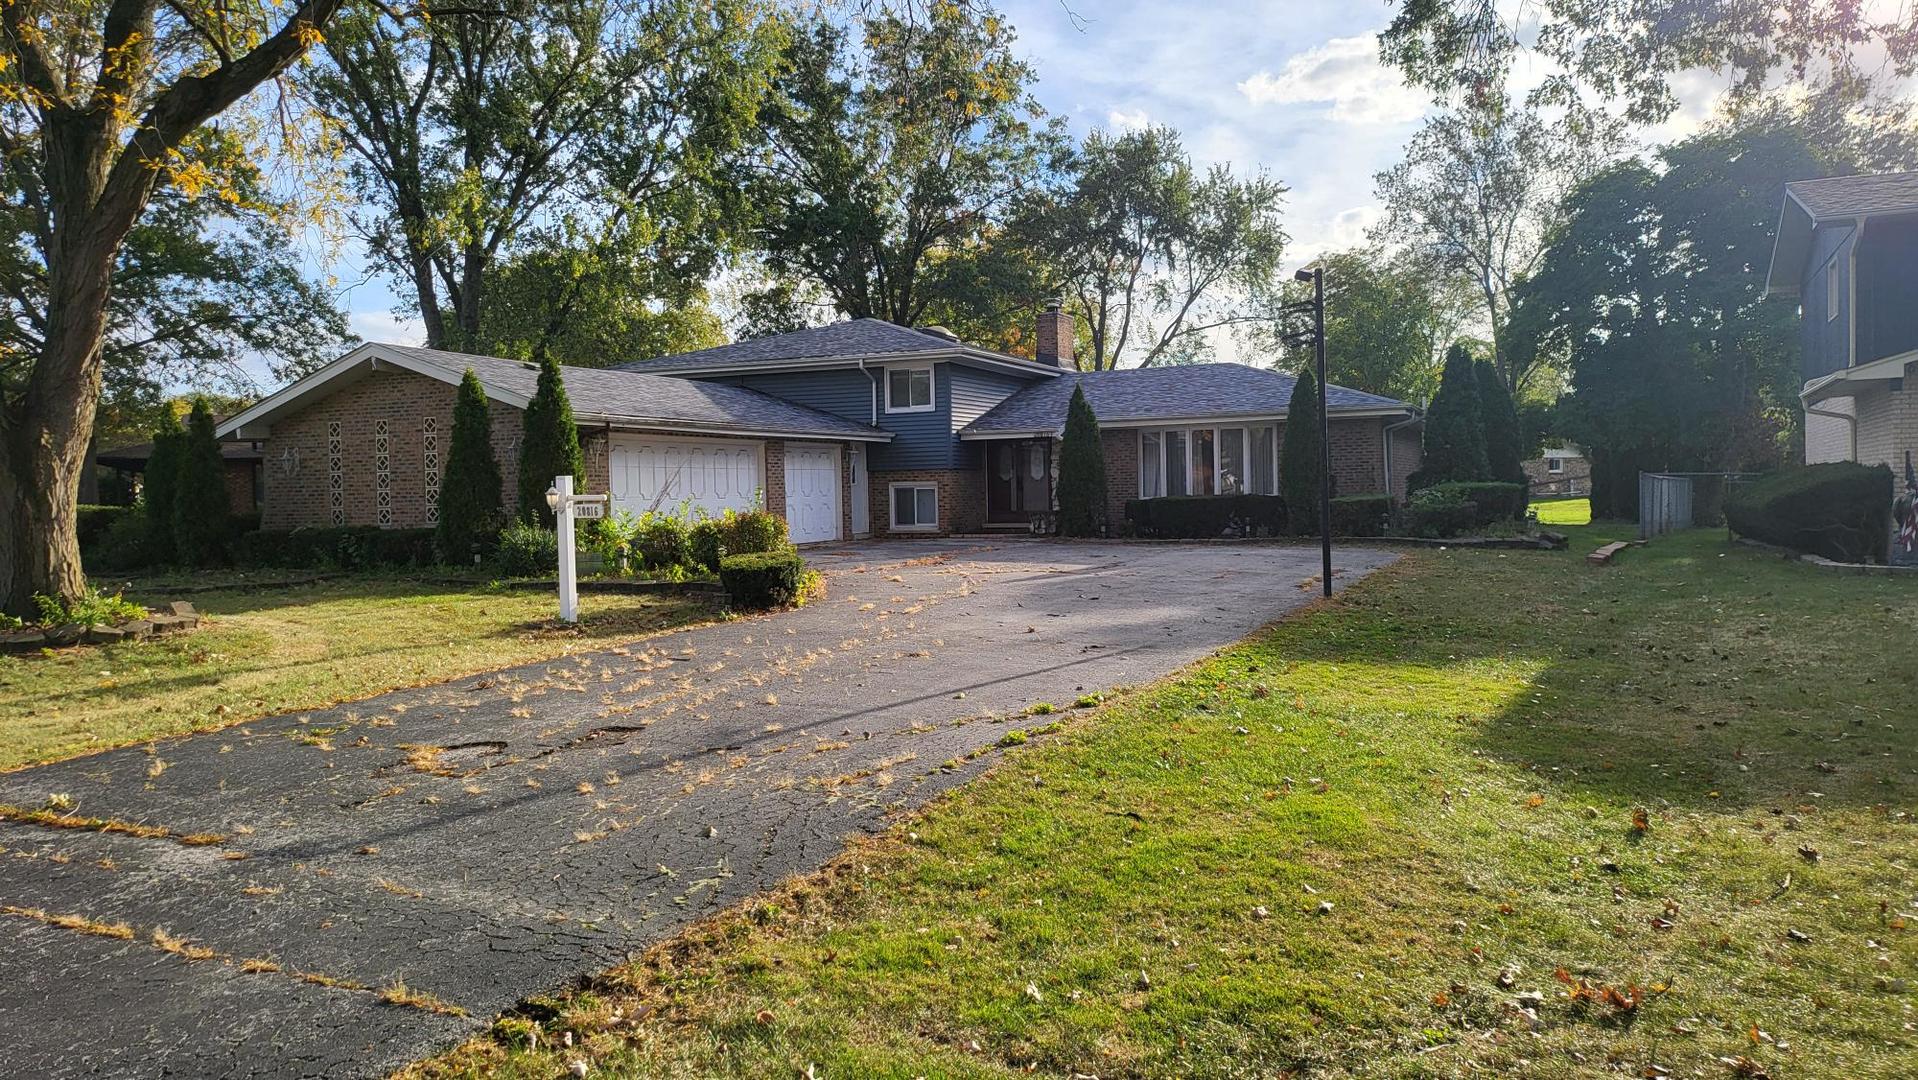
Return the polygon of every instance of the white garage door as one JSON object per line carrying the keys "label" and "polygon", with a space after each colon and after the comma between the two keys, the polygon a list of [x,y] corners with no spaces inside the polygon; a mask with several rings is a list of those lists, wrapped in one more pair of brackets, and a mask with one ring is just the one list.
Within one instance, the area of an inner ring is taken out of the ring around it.
{"label": "white garage door", "polygon": [[746,441],[690,440],[667,437],[614,435],[610,445],[609,476],[614,512],[624,510],[638,516],[648,510],[673,511],[684,501],[714,517],[728,509],[744,511],[751,508],[756,494],[763,488],[761,443]]}
{"label": "white garage door", "polygon": [[788,524],[792,540],[796,543],[832,541],[840,538],[840,486],[839,449],[835,446],[788,443],[785,450],[785,482]]}

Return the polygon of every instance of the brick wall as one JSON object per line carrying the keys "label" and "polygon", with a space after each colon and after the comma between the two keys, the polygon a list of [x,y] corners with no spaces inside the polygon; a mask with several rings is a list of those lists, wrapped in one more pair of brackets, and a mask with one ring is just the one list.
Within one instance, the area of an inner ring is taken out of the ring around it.
{"label": "brick wall", "polygon": [[1886,464],[1902,477],[1905,452],[1910,451],[1918,459],[1918,388],[1907,383],[1905,389],[1893,390],[1883,383],[1862,391],[1855,398],[1857,422],[1857,461],[1866,464]]}
{"label": "brick wall", "polygon": [[974,533],[983,530],[985,515],[984,470],[977,468],[952,470],[898,470],[869,472],[869,492],[871,499],[871,520],[874,537],[891,535],[890,484],[904,482],[931,483],[938,488],[939,529],[934,533],[915,531],[896,534],[902,536],[949,535],[955,533]]}
{"label": "brick wall", "polygon": [[[1838,418],[1809,413],[1805,414],[1805,463],[1810,464],[1851,460],[1853,423]],[[1832,398],[1815,405],[1820,411],[1856,417],[1855,401],[1851,398]]]}
{"label": "brick wall", "polygon": [[1102,448],[1105,460],[1107,491],[1106,519],[1109,528],[1115,536],[1124,528],[1124,503],[1139,496],[1139,451],[1140,433],[1135,428],[1101,431]]}
{"label": "brick wall", "polygon": [[1572,494],[1589,494],[1591,490],[1591,463],[1582,457],[1556,459],[1563,463],[1559,473],[1551,473],[1548,459],[1542,458],[1525,461],[1522,466],[1530,484],[1530,491],[1533,496]]}
{"label": "brick wall", "polygon": [[[265,443],[263,528],[278,529],[339,524],[413,528],[430,526],[427,445],[429,433],[437,444],[438,467],[443,472],[450,451],[454,386],[409,372],[373,371],[352,386],[327,396],[290,417],[276,421]],[[493,448],[502,470],[502,504],[510,511],[516,504],[517,447],[522,428],[521,411],[494,401],[491,406]],[[378,450],[383,437],[386,451],[386,515],[380,514]],[[333,496],[337,476],[339,496],[337,511]]]}
{"label": "brick wall", "polygon": [[236,515],[250,514],[256,509],[254,479],[256,472],[263,466],[259,462],[248,460],[228,460],[224,462],[223,478],[224,486],[227,496],[230,512]]}

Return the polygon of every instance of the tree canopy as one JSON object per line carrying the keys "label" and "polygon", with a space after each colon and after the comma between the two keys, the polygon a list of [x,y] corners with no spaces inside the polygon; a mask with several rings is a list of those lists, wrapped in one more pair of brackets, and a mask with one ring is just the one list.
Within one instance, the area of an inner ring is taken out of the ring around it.
{"label": "tree canopy", "polygon": [[[1449,275],[1433,275],[1410,256],[1375,245],[1329,253],[1314,261],[1325,270],[1328,380],[1339,385],[1423,405],[1436,392],[1444,347],[1453,340],[1477,302],[1470,286]],[[1292,309],[1276,316],[1256,338],[1274,353],[1286,353],[1286,339],[1296,340],[1310,329],[1310,315],[1294,306],[1312,299],[1312,284],[1288,280],[1276,296],[1276,302]]]}

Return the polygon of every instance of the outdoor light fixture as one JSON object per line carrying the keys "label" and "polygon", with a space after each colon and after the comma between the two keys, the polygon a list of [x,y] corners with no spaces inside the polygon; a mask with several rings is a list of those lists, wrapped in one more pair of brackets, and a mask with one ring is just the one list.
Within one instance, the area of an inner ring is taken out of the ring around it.
{"label": "outdoor light fixture", "polygon": [[545,494],[545,500],[550,510],[558,511],[561,496],[557,486],[550,487]]}
{"label": "outdoor light fixture", "polygon": [[1315,281],[1315,272],[1310,268],[1302,268],[1295,272],[1295,280],[1304,283],[1311,283]]}

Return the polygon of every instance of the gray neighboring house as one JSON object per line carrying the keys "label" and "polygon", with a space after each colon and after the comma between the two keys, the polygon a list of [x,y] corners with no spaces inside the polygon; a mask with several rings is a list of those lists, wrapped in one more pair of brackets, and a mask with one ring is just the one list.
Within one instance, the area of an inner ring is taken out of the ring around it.
{"label": "gray neighboring house", "polygon": [[[870,536],[970,534],[1025,529],[1053,510],[1058,449],[1073,388],[1081,385],[1100,420],[1107,466],[1110,520],[1117,529],[1127,499],[1187,495],[1276,494],[1282,432],[1294,380],[1285,374],[1236,364],[1206,364],[1082,373],[1073,365],[1071,317],[1053,307],[1037,316],[1036,357],[1028,359],[966,345],[947,331],[861,319],[605,368],[563,369],[586,455],[588,490],[610,492],[616,509],[634,511],[687,504],[711,513],[761,504],[785,517],[797,543]],[[473,369],[493,402],[493,438],[511,505],[523,410],[532,395],[535,369],[525,362],[369,343],[224,423],[222,438],[259,442],[264,457],[264,527],[333,525],[426,526],[437,520],[438,486],[450,431],[453,391],[467,367]],[[1328,390],[1334,472],[1340,494],[1403,493],[1419,463],[1420,413],[1404,402],[1334,386]]]}

